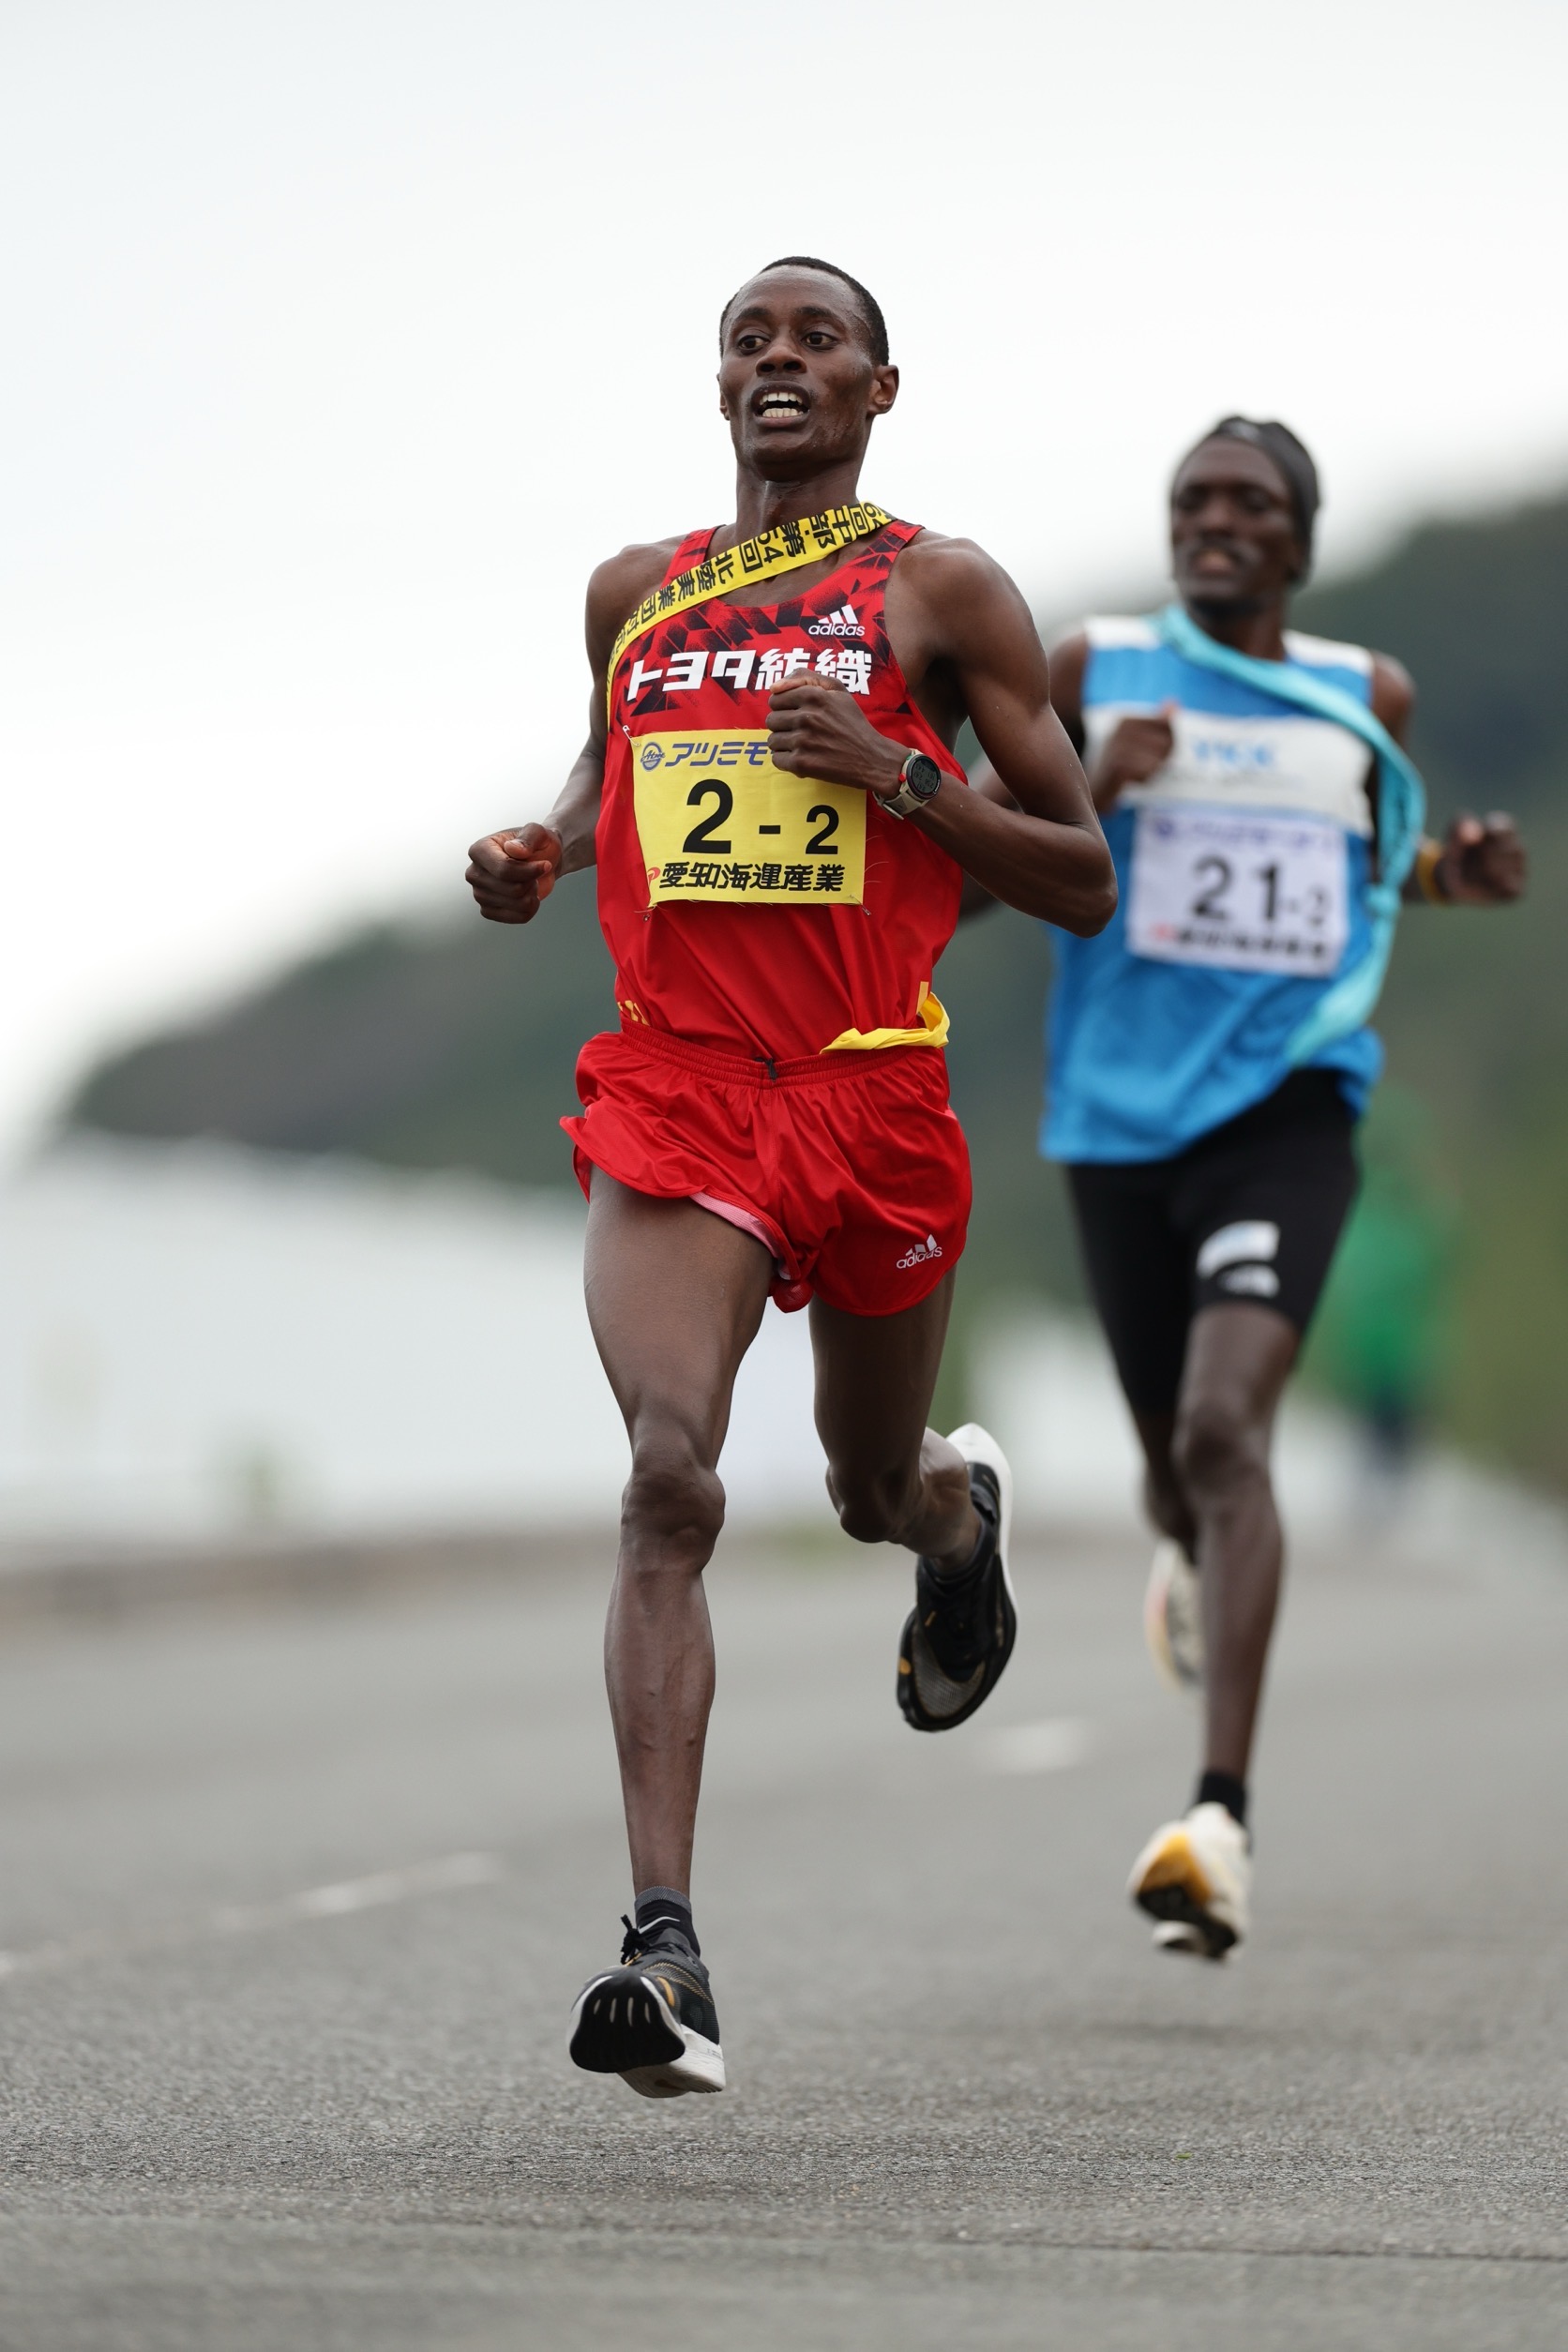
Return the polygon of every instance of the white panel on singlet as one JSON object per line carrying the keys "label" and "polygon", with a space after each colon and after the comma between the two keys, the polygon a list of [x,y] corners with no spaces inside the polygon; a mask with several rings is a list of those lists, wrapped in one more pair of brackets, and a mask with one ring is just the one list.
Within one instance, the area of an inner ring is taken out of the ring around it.
{"label": "white panel on singlet", "polygon": [[1089,617],[1082,625],[1082,632],[1095,649],[1124,648],[1150,649],[1156,647],[1161,641],[1151,621],[1142,616],[1097,615]]}
{"label": "white panel on singlet", "polygon": [[[1373,832],[1367,788],[1372,758],[1365,744],[1336,724],[1305,716],[1242,717],[1180,710],[1172,717],[1175,746],[1171,759],[1144,785],[1126,788],[1116,806],[1133,807],[1180,802],[1228,807],[1315,814],[1364,837]],[[1086,764],[1092,769],[1122,718],[1150,716],[1149,704],[1098,703],[1085,712]]]}
{"label": "white panel on singlet", "polygon": [[1347,642],[1326,640],[1288,629],[1283,635],[1288,656],[1312,668],[1345,668],[1365,677],[1371,674],[1374,656],[1367,648]]}

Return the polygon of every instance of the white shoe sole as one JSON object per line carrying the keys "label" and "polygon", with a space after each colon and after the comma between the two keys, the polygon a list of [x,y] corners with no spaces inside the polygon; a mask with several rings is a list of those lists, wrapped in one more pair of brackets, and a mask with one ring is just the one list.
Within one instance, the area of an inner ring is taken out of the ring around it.
{"label": "white shoe sole", "polygon": [[1179,1574],[1193,1574],[1179,1545],[1169,1538],[1162,1540],[1155,1551],[1143,1604],[1143,1629],[1149,1654],[1162,1681],[1173,1693],[1188,1698],[1197,1696],[1204,1687],[1200,1656],[1197,1672],[1183,1670],[1170,1636],[1168,1611],[1171,1585]]}
{"label": "white shoe sole", "polygon": [[717,2093],[728,2088],[722,2046],[693,2030],[671,2020],[673,2029],[685,2043],[682,2055],[669,2062],[622,2071],[622,2078],[632,2089],[648,2098],[666,2098],[689,2093]]}
{"label": "white shoe sole", "polygon": [[[619,2073],[631,2088],[647,2098],[668,2098],[689,2092],[721,2092],[728,2085],[721,2045],[681,2023],[652,1976],[639,1972],[634,1995],[624,2014],[617,2015],[621,1996],[612,1997],[606,2012],[594,1998],[621,1971],[609,1971],[586,1984],[572,2011],[569,2048],[573,2062],[588,2072]],[[619,2066],[614,2060],[624,2055],[641,2062]]]}
{"label": "white shoe sole", "polygon": [[1010,1464],[999,1442],[981,1425],[966,1424],[949,1433],[948,1441],[957,1447],[967,1462],[989,1468],[998,1482],[999,1500],[998,1555],[1004,1587],[1016,1617],[1017,1598],[1010,1573],[1010,1544],[1014,1507],[1014,1483]]}

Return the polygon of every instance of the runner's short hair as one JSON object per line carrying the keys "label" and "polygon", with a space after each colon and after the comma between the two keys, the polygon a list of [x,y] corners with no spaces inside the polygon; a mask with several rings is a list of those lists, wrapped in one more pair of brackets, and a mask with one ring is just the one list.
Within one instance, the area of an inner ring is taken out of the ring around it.
{"label": "runner's short hair", "polygon": [[1285,481],[1304,554],[1304,565],[1300,578],[1304,580],[1311,565],[1316,520],[1322,497],[1316,464],[1305,445],[1289,427],[1277,420],[1253,419],[1234,414],[1220,420],[1188,450],[1176,473],[1197,450],[1214,439],[1235,439],[1258,448],[1271,460]]}
{"label": "runner's short hair", "polygon": [[[764,265],[755,275],[759,277],[784,268],[807,269],[835,277],[855,296],[874,365],[888,366],[890,357],[888,333],[882,308],[867,288],[841,267],[819,258],[797,254],[779,258]],[[721,346],[730,313],[738,296],[739,289],[726,304],[720,316],[719,333]]]}

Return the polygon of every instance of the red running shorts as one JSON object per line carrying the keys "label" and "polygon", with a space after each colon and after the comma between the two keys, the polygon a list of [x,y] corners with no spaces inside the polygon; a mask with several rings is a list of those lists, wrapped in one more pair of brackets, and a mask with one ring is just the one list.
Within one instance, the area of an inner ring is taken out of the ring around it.
{"label": "red running shorts", "polygon": [[775,1260],[774,1300],[787,1312],[804,1306],[814,1294],[837,1309],[867,1317],[892,1314],[921,1302],[956,1264],[964,1247],[972,1194],[968,1147],[948,1100],[944,1054],[925,1047],[840,1052],[771,1064],[716,1055],[650,1029],[598,1034],[584,1047],[576,1068],[582,1115],[560,1122],[573,1140],[576,1172],[586,1195],[594,1166],[630,1188],[657,1198],[691,1199],[761,1241]]}

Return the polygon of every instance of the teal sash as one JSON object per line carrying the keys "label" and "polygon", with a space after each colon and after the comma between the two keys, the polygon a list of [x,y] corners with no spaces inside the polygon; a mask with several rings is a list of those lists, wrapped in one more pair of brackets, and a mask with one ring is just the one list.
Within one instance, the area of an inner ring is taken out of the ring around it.
{"label": "teal sash", "polygon": [[1361,958],[1329,984],[1314,1009],[1287,1043],[1287,1059],[1293,1067],[1306,1062],[1328,1044],[1363,1027],[1374,1011],[1383,985],[1401,904],[1401,892],[1423,837],[1426,794],[1418,770],[1366,705],[1293,662],[1264,661],[1241,654],[1205,634],[1180,606],[1170,605],[1154,617],[1161,640],[1186,661],[1253,687],[1281,702],[1347,729],[1368,746],[1379,761],[1377,842],[1380,879],[1366,882],[1363,897],[1372,935]]}

